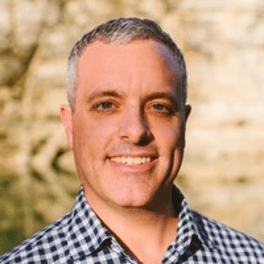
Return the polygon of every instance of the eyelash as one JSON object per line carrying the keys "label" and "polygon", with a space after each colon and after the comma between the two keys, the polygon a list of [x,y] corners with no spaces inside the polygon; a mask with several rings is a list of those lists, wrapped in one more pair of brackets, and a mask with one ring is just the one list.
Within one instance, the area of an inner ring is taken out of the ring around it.
{"label": "eyelash", "polygon": [[[98,107],[101,106],[102,106],[103,109],[109,109],[110,108],[109,105],[111,106],[114,104],[111,102],[103,102],[99,104]],[[103,107],[104,105],[108,107],[105,108]]]}
{"label": "eyelash", "polygon": [[[114,106],[115,107],[116,107],[115,103],[107,100],[105,101],[104,101],[97,103],[93,106],[92,105],[92,109],[94,109],[98,111],[106,112],[112,110]],[[104,108],[103,106],[104,104],[108,104],[108,106],[111,105],[111,107],[108,107]]]}
{"label": "eyelash", "polygon": [[[150,108],[154,108],[153,109],[156,113],[164,115],[169,116],[173,115],[174,112],[171,106],[168,106],[162,103],[153,103],[150,107]],[[156,107],[158,106],[160,108],[160,107],[163,109],[156,109],[155,110],[155,105]]]}
{"label": "eyelash", "polygon": [[[172,116],[177,110],[172,107],[167,105],[163,103],[152,103],[146,108],[154,112],[155,114],[168,116]],[[109,100],[105,100],[97,103],[91,108],[99,112],[111,112],[115,111],[118,106],[116,103]],[[162,108],[160,109],[155,109],[155,107],[158,108]],[[105,107],[104,109],[104,106],[108,106],[109,107]],[[110,108],[109,106],[110,105]]]}

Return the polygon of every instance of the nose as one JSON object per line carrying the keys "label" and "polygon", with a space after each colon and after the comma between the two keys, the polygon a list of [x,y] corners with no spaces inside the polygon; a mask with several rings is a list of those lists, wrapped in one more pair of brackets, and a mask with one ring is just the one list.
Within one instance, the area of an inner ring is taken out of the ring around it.
{"label": "nose", "polygon": [[119,135],[121,139],[133,144],[140,145],[145,145],[149,143],[152,139],[152,134],[148,125],[146,118],[145,118],[143,113],[141,113],[140,109],[136,109],[136,107],[133,108],[128,110],[127,110],[124,115],[120,123],[119,134]]}

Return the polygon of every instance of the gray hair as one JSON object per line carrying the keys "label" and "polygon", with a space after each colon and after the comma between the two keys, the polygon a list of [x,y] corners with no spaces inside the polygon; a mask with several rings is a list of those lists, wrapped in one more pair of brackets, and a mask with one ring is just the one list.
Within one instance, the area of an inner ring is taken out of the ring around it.
{"label": "gray hair", "polygon": [[178,80],[181,90],[182,99],[185,105],[187,94],[187,76],[185,62],[182,53],[169,35],[161,29],[159,25],[153,21],[147,19],[131,18],[118,18],[99,25],[87,33],[75,44],[70,53],[68,64],[68,100],[73,110],[75,98],[74,94],[77,86],[77,68],[79,59],[86,47],[96,41],[100,41],[106,43],[117,42],[125,44],[137,40],[146,40],[150,39],[162,43],[167,47],[168,47],[174,58],[179,68],[179,73]]}

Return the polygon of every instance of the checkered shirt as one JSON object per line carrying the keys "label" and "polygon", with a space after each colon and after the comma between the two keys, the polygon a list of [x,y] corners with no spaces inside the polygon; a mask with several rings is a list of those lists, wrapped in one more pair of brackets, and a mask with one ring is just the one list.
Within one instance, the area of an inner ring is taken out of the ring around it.
{"label": "checkered shirt", "polygon": [[[107,229],[95,214],[87,202],[84,196],[83,188],[81,186],[74,206],[70,213],[51,225],[38,232],[4,255],[0,256],[0,264],[7,264],[19,263],[26,264],[49,264],[53,263],[60,264],[94,264],[104,263],[109,264],[132,263],[138,263],[122,247],[111,233]],[[177,235],[172,243],[168,248],[161,263],[164,264],[179,263],[186,263],[191,264],[198,263],[239,264],[264,264],[264,245],[254,239],[190,210],[185,200],[179,190],[175,187],[173,193],[173,198],[175,213],[178,213],[179,221]]]}

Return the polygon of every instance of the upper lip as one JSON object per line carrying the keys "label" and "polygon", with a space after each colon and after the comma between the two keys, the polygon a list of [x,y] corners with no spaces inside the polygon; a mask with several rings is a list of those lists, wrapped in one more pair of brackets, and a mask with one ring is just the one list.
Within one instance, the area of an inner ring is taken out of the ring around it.
{"label": "upper lip", "polygon": [[123,157],[131,157],[135,158],[140,157],[149,157],[153,159],[158,157],[159,156],[155,153],[151,152],[126,152],[128,153],[121,152],[123,153],[116,153],[108,155],[108,158]]}

